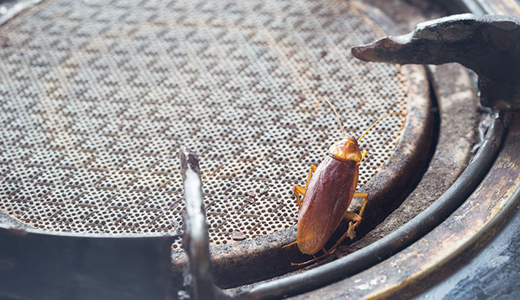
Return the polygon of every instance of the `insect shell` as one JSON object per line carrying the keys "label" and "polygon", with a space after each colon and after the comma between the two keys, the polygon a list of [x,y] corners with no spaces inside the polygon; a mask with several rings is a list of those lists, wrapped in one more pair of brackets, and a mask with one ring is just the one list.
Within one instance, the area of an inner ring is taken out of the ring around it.
{"label": "insect shell", "polygon": [[[300,211],[298,217],[297,238],[296,243],[303,254],[313,255],[322,250],[324,254],[307,262],[293,265],[302,265],[315,261],[332,253],[346,237],[353,239],[355,235],[355,228],[360,224],[365,207],[368,200],[368,194],[355,192],[358,182],[359,166],[367,152],[361,153],[358,143],[374,126],[389,115],[398,114],[405,118],[400,128],[402,128],[407,117],[399,112],[391,112],[380,118],[371,125],[361,136],[357,141],[352,136],[336,143],[331,146],[327,157],[322,161],[318,167],[312,166],[307,181],[305,188],[294,186],[294,191],[300,206]],[[329,250],[325,249],[325,245],[339,225],[343,219],[350,220],[349,228],[337,242]],[[360,198],[364,199],[359,215],[347,210],[353,198]],[[317,110],[322,99],[325,99],[333,110],[344,136],[343,128],[338,114],[331,103],[323,96],[317,104]],[[299,195],[303,196],[302,202]]]}
{"label": "insect shell", "polygon": [[[298,217],[297,238],[297,245],[302,253],[312,255],[322,250],[347,213],[348,208],[354,196],[358,180],[359,166],[363,158],[357,142],[354,138],[350,137],[334,144],[330,147],[328,155],[315,170],[307,185]],[[352,213],[357,224],[361,221],[361,217],[356,218],[357,215]],[[353,239],[353,229],[349,228],[349,235]]]}

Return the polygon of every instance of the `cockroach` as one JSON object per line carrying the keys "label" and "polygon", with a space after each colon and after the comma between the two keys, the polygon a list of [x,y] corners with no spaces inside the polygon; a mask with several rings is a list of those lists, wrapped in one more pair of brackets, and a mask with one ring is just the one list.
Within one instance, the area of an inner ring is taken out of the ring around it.
{"label": "cockroach", "polygon": [[[401,129],[407,117],[399,112],[391,112],[375,121],[361,136],[358,140],[352,137],[340,140],[331,146],[327,156],[318,166],[311,165],[305,187],[294,186],[293,190],[296,196],[300,209],[298,217],[297,234],[297,241],[289,245],[297,244],[300,251],[304,254],[314,255],[321,250],[325,254],[303,263],[291,263],[298,266],[313,262],[332,254],[345,238],[355,239],[355,229],[360,223],[369,197],[367,193],[355,192],[358,183],[359,165],[366,155],[368,151],[360,152],[359,142],[374,126],[389,115],[398,114],[404,118]],[[342,219],[350,220],[348,229],[336,243],[329,250],[325,249],[325,245],[341,223]],[[353,198],[360,198],[364,201],[358,215],[347,210]],[[317,103],[317,111],[323,98],[333,110],[337,118],[344,138],[345,134],[338,114],[328,99],[322,97]]]}

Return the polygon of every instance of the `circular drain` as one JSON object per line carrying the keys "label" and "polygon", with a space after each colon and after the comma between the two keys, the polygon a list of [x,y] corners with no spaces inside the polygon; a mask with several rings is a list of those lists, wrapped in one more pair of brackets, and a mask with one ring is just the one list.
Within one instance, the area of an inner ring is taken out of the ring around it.
{"label": "circular drain", "polygon": [[[342,1],[172,1],[156,2],[120,1],[108,6],[104,1],[47,1],[17,16],[0,28],[0,35],[8,41],[0,50],[0,123],[2,127],[0,146],[0,209],[10,216],[38,229],[82,233],[124,234],[129,233],[176,232],[181,230],[184,204],[177,152],[184,145],[200,154],[204,196],[210,228],[210,241],[213,245],[231,243],[234,239],[250,238],[281,230],[295,224],[298,210],[291,186],[304,184],[310,166],[321,161],[332,143],[342,137],[331,109],[322,106],[320,114],[316,115],[315,104],[322,95],[328,97],[338,111],[348,135],[358,136],[376,119],[390,111],[406,112],[406,106],[414,96],[409,93],[409,74],[400,67],[392,65],[368,65],[351,57],[350,48],[373,40],[385,34],[361,13]],[[387,119],[362,140],[361,147],[369,152],[360,169],[361,187],[391,155],[401,120],[396,117]]]}

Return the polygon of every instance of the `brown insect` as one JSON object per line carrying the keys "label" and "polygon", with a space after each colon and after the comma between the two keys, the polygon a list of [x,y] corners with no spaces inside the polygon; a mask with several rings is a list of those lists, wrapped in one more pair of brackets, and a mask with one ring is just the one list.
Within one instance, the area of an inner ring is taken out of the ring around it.
{"label": "brown insect", "polygon": [[[302,263],[292,263],[292,265],[304,265],[318,260],[333,253],[345,238],[355,239],[355,229],[360,223],[368,200],[369,194],[355,192],[358,182],[359,166],[368,151],[361,152],[358,144],[365,135],[381,120],[392,114],[398,114],[406,118],[404,114],[397,112],[392,112],[382,117],[372,124],[361,136],[357,141],[353,137],[349,137],[333,144],[329,149],[328,156],[317,166],[311,166],[305,187],[294,186],[293,190],[296,196],[300,209],[298,217],[297,241],[289,245],[297,244],[300,251],[304,254],[314,255],[321,250],[323,255]],[[343,219],[350,220],[348,229],[338,241],[329,250],[325,249],[325,245],[339,225]],[[359,215],[347,210],[353,198],[359,198],[364,199]],[[326,100],[333,110],[338,120],[343,136],[345,135],[338,113],[327,99],[322,97],[317,105],[317,110],[322,99]]]}

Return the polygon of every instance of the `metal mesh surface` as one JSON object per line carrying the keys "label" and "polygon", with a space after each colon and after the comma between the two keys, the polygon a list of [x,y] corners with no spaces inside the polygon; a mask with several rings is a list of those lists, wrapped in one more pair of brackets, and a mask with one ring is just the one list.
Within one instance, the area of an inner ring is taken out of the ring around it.
{"label": "metal mesh surface", "polygon": [[[334,103],[349,135],[358,136],[377,118],[390,111],[404,111],[408,97],[403,82],[406,78],[398,66],[358,62],[351,57],[349,47],[371,41],[384,34],[358,11],[342,1],[268,0],[90,1],[58,0],[48,1],[16,17],[0,28],[0,133],[0,209],[27,224],[44,230],[107,234],[173,232],[182,229],[183,194],[177,154],[181,146],[187,146],[199,154],[212,244],[221,244],[274,232],[295,224],[298,210],[291,186],[304,184],[310,166],[322,160],[331,144],[342,137],[331,109],[322,104],[319,116],[314,107],[319,96],[326,96]],[[360,185],[367,181],[391,154],[401,121],[400,117],[389,117],[361,141],[361,147],[369,151],[360,171]]]}

